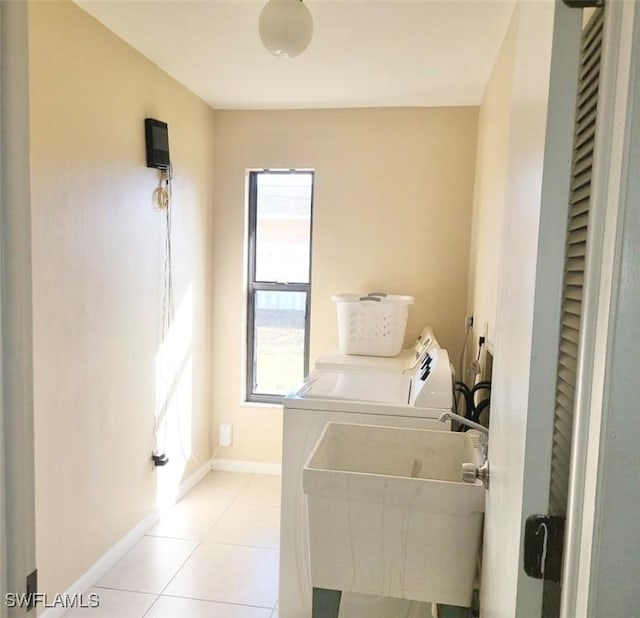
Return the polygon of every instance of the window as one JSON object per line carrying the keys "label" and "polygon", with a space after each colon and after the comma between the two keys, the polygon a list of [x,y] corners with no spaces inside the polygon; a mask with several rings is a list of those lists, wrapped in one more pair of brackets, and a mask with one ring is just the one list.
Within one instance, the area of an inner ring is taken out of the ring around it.
{"label": "window", "polygon": [[249,172],[248,221],[247,377],[247,401],[277,403],[304,378],[308,371],[312,201],[314,176],[312,171],[274,171],[267,170]]}

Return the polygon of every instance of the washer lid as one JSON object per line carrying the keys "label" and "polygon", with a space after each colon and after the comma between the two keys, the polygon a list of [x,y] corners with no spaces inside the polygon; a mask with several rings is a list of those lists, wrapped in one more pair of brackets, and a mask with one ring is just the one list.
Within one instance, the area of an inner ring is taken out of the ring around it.
{"label": "washer lid", "polygon": [[307,379],[304,385],[294,396],[304,399],[312,399],[354,401],[400,405],[407,405],[409,402],[411,386],[411,377],[399,374],[346,372],[332,371],[315,371]]}
{"label": "washer lid", "polygon": [[418,360],[418,356],[414,348],[404,349],[395,357],[381,357],[358,355],[349,355],[341,353],[339,350],[332,350],[318,357],[315,364],[315,368],[320,370],[360,372],[394,372],[399,374],[416,367]]}

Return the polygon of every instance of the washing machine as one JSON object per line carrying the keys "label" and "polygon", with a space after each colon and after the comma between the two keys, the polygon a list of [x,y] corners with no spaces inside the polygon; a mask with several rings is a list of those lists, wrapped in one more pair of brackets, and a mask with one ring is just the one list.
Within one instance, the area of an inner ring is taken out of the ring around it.
{"label": "washing machine", "polygon": [[338,349],[332,350],[319,356],[315,364],[315,370],[362,372],[381,372],[412,373],[424,360],[430,349],[438,347],[437,341],[431,328],[427,325],[416,339],[412,347],[403,349],[396,357],[384,357],[344,354]]}
{"label": "washing machine", "polygon": [[[315,370],[298,389],[283,400],[283,440],[279,618],[310,618],[312,592],[309,561],[307,506],[302,484],[302,468],[326,425],[329,421],[446,430],[451,426],[437,420],[441,414],[452,409],[452,375],[448,355],[445,349],[432,348],[411,375],[400,373]],[[431,615],[430,604],[360,595],[343,594],[340,618],[425,618]]]}

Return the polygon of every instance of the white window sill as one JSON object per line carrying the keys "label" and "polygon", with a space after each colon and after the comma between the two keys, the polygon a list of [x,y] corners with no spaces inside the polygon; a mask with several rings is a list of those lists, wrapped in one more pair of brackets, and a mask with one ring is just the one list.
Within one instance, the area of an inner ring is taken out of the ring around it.
{"label": "white window sill", "polygon": [[242,409],[243,408],[265,408],[278,409],[282,408],[282,404],[271,403],[259,402],[246,401],[242,401],[240,405]]}

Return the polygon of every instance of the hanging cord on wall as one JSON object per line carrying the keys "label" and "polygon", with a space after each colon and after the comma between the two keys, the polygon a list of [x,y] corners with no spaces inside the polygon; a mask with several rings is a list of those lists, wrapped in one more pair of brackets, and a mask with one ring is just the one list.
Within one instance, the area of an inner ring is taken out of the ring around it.
{"label": "hanging cord on wall", "polygon": [[173,274],[172,267],[172,235],[171,231],[172,217],[172,211],[171,207],[173,171],[171,165],[167,170],[163,170],[161,174],[161,183],[155,193],[156,197],[156,203],[160,209],[163,209],[165,213],[165,236],[164,257],[163,282],[162,325],[162,339],[164,340],[168,333],[174,318]]}
{"label": "hanging cord on wall", "polygon": [[464,377],[465,374],[464,369],[465,369],[464,364],[465,357],[470,335],[472,331],[473,327],[472,321],[466,325],[465,333],[462,350],[460,356],[458,367],[458,375]]}
{"label": "hanging cord on wall", "polygon": [[[171,164],[167,170],[161,170],[159,186],[154,190],[153,197],[155,206],[165,214],[165,222],[163,276],[163,289],[161,335],[161,342],[165,341],[170,329],[174,314],[173,291],[172,256],[171,245],[171,205],[173,172]],[[154,441],[153,460],[156,465],[165,465],[168,461],[166,450],[167,433],[165,419],[169,406],[165,403],[161,413],[155,418],[153,431]]]}
{"label": "hanging cord on wall", "polygon": [[171,185],[173,178],[173,169],[170,163],[167,169],[160,170],[160,179],[159,186],[154,190],[153,197],[155,206],[160,210],[168,210],[171,203]]}
{"label": "hanging cord on wall", "polygon": [[[463,381],[465,377],[464,364],[465,357],[470,335],[473,328],[473,324],[472,320],[469,320],[466,325],[463,345],[459,359],[458,370],[458,374]],[[458,384],[462,384],[466,389],[466,383],[458,381],[454,383],[454,392],[458,394],[454,399],[454,405],[456,410],[460,410],[461,396],[464,395],[464,391],[457,389]]]}
{"label": "hanging cord on wall", "polygon": [[466,367],[466,373],[462,376],[462,380],[471,388],[474,384],[478,376],[481,372],[482,366],[480,361],[485,340],[485,337],[481,336],[479,339],[479,344],[477,356]]}
{"label": "hanging cord on wall", "polygon": [[[161,171],[160,182],[154,193],[154,201],[157,208],[164,211],[165,219],[164,257],[163,270],[163,287],[161,341],[166,341],[174,321],[175,315],[172,258],[172,190],[173,170],[171,164],[168,169]],[[161,414],[155,419],[154,430],[154,453],[166,454],[167,432],[166,417],[170,407],[166,401]],[[174,410],[176,415],[176,421],[179,447],[185,463],[191,461],[200,468],[203,464],[197,459],[193,453],[189,454],[185,452],[183,441],[183,434],[180,416],[180,406],[179,397],[176,397]],[[169,460],[165,457],[165,463]]]}

